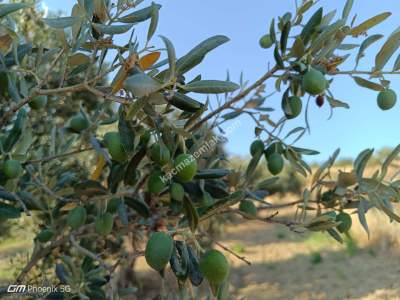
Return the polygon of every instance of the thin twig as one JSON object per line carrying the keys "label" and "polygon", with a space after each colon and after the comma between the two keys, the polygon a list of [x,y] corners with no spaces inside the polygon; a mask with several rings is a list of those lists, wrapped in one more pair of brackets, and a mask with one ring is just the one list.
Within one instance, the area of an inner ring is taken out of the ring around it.
{"label": "thin twig", "polygon": [[244,261],[246,264],[250,266],[251,264],[251,262],[250,261],[245,258],[247,257],[241,256],[239,255],[232,250],[225,246],[220,243],[221,242],[215,241],[213,240],[214,243],[226,251],[233,255],[240,260]]}
{"label": "thin twig", "polygon": [[73,155],[84,152],[94,150],[93,148],[83,148],[85,149],[80,149],[76,150],[66,153],[55,155],[50,156],[39,159],[33,160],[29,160],[23,163],[26,165],[27,164],[33,164],[47,162],[56,159],[63,158],[68,156]]}
{"label": "thin twig", "polygon": [[259,86],[261,85],[268,79],[277,71],[280,69],[276,66],[275,66],[267,72],[255,82],[247,88],[245,89],[230,100],[223,105],[221,106],[217,109],[210,113],[194,125],[191,129],[191,131],[193,131],[197,129],[210,119],[224,110],[231,107],[231,106],[245,97],[255,89]]}
{"label": "thin twig", "polygon": [[80,252],[85,255],[100,263],[100,265],[110,273],[112,273],[112,266],[111,266],[105,262],[97,255],[85,248],[79,245],[79,244],[76,240],[74,235],[72,233],[69,238],[70,241],[72,245],[73,246]]}

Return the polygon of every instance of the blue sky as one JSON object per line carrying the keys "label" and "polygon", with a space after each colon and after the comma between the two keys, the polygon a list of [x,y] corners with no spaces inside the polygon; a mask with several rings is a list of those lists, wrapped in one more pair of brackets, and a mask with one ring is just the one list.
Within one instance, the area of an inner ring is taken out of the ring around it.
{"label": "blue sky", "polygon": [[[244,1],[220,0],[187,0],[183,1],[173,0],[160,0],[155,2],[162,4],[159,25],[157,33],[169,37],[173,42],[178,56],[184,54],[202,40],[216,34],[225,34],[232,40],[227,44],[223,45],[208,56],[192,75],[202,74],[204,79],[225,79],[226,71],[230,70],[232,81],[238,80],[240,72],[243,71],[245,78],[251,82],[261,76],[266,71],[268,60],[273,64],[272,50],[262,50],[258,45],[259,37],[266,33],[272,18],[294,9],[294,0],[271,1],[251,0]],[[387,146],[392,147],[400,143],[400,127],[399,123],[400,103],[392,110],[383,112],[376,107],[376,92],[357,87],[350,77],[336,77],[332,89],[336,98],[347,102],[351,105],[351,110],[335,109],[332,119],[328,120],[329,110],[327,105],[320,109],[311,103],[309,115],[311,134],[303,137],[297,145],[317,149],[322,153],[314,159],[321,160],[326,158],[340,145],[343,157],[353,157],[366,148],[373,147],[377,149]],[[356,24],[374,15],[384,11],[389,11],[393,14],[387,21],[373,29],[369,33],[383,33],[386,37],[400,25],[400,7],[397,0],[388,0],[372,1],[356,0],[350,17],[357,13]],[[249,119],[241,118],[242,124],[229,138],[228,151],[233,154],[246,155],[250,144],[254,138],[254,125]],[[75,1],[69,0],[46,0],[45,2],[51,10],[62,10],[68,14]],[[359,70],[370,70],[374,63],[374,56],[382,42],[368,49],[367,55],[361,62]],[[340,16],[345,1],[321,0],[319,4],[324,7],[324,13],[336,9]],[[280,108],[280,96],[276,95],[267,100],[269,106]],[[400,94],[399,79],[391,77],[391,87]],[[287,126],[292,128],[304,124],[304,118],[289,122]],[[136,32],[144,37],[147,24],[141,24]],[[341,69],[352,70],[354,63],[342,65]],[[273,80],[267,83],[267,91],[273,91]],[[385,69],[390,69],[393,65],[392,60]],[[161,45],[156,37],[155,44]],[[143,6],[151,2],[145,1]],[[356,43],[361,43],[362,38]]]}

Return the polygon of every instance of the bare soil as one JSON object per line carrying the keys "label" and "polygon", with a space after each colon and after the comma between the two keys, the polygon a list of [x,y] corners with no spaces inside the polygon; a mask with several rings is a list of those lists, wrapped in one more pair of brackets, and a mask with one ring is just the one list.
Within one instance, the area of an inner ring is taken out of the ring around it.
{"label": "bare soil", "polygon": [[[230,283],[230,299],[266,300],[281,299],[307,300],[312,299],[324,300],[349,299],[363,299],[367,300],[384,299],[400,299],[400,250],[367,243],[363,245],[360,241],[357,245],[348,241],[342,246],[324,233],[301,234],[293,233],[283,227],[254,221],[243,222],[239,221],[232,226],[227,226],[226,231],[219,241],[224,245],[234,250],[252,262],[251,267],[226,252],[231,264]],[[156,273],[148,269],[144,261],[140,260],[136,267],[138,271],[141,294],[140,299],[152,299],[157,293],[159,288],[158,278]],[[166,284],[171,288],[177,287],[170,273]],[[177,299],[177,295],[170,294],[170,299]],[[357,228],[352,235],[360,233]],[[207,299],[202,297],[197,299]]]}

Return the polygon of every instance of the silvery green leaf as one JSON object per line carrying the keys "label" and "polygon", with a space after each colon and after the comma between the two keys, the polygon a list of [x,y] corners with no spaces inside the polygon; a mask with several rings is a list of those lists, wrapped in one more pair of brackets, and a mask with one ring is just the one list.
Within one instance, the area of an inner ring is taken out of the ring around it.
{"label": "silvery green leaf", "polygon": [[391,16],[391,13],[390,12],[386,12],[375,16],[367,20],[355,27],[351,29],[350,34],[353,36],[357,36],[365,32],[369,29],[377,25],[382,22],[390,16]]}
{"label": "silvery green leaf", "polygon": [[332,108],[344,108],[348,109],[351,107],[348,104],[342,101],[335,99],[334,98],[327,95],[326,97],[328,101],[328,102]]}
{"label": "silvery green leaf", "polygon": [[299,58],[303,56],[305,51],[305,47],[303,42],[301,36],[298,36],[295,40],[292,47],[290,51],[290,55],[295,57]]}
{"label": "silvery green leaf", "polygon": [[363,41],[359,49],[356,59],[356,65],[358,65],[359,60],[363,57],[364,57],[365,50],[371,45],[383,37],[383,35],[381,34],[376,34],[370,36]]}
{"label": "silvery green leaf", "polygon": [[159,7],[153,2],[151,6],[151,20],[150,25],[148,31],[147,37],[147,41],[150,41],[154,34],[158,24],[159,14]]}
{"label": "silvery green leaf", "polygon": [[86,11],[88,16],[92,16],[94,11],[94,4],[93,0],[84,0],[84,7]]}
{"label": "silvery green leaf", "polygon": [[296,134],[296,133],[300,132],[293,143],[294,143],[300,139],[306,132],[306,128],[302,127],[298,127],[293,129],[285,136],[285,139],[292,135]]}
{"label": "silvery green leaf", "polygon": [[272,177],[262,181],[256,185],[257,189],[264,189],[268,190],[268,189],[272,184],[276,183],[279,179],[279,177]]}
{"label": "silvery green leaf", "polygon": [[357,84],[362,87],[377,91],[383,91],[384,89],[385,88],[381,85],[377,83],[370,81],[358,76],[352,76],[352,77]]}
{"label": "silvery green leaf", "polygon": [[372,155],[374,150],[372,149],[367,149],[363,151],[357,156],[357,157],[354,162],[354,169],[355,169],[358,180],[359,181],[362,179],[363,173],[368,162]]}
{"label": "silvery green leaf", "polygon": [[291,27],[291,22],[289,21],[287,22],[286,22],[282,30],[281,36],[280,43],[281,52],[284,53],[286,52],[287,43],[289,35],[289,34]]}
{"label": "silvery green leaf", "polygon": [[341,44],[336,48],[339,50],[351,50],[358,47],[360,46],[357,44]]}
{"label": "silvery green leaf", "polygon": [[14,154],[19,155],[26,155],[29,149],[33,142],[34,137],[32,133],[32,129],[30,128],[28,128],[23,131],[19,140],[15,148]]}
{"label": "silvery green leaf", "polygon": [[324,171],[325,170],[331,168],[338,156],[340,152],[340,150],[338,147],[329,159],[320,165],[320,166],[314,174],[314,175],[311,182],[313,186],[319,179]]}
{"label": "silvery green leaf", "polygon": [[296,152],[301,154],[304,155],[317,155],[321,153],[315,150],[303,148],[291,146],[290,148]]}
{"label": "silvery green leaf", "polygon": [[393,67],[393,71],[396,71],[400,69],[400,55],[399,55],[396,60]]}
{"label": "silvery green leaf", "polygon": [[332,10],[334,11],[331,11],[327,14],[324,16],[323,17],[321,21],[321,25],[329,25],[331,21],[332,21],[336,14],[336,10]]}
{"label": "silvery green leaf", "polygon": [[399,47],[400,45],[400,32],[397,32],[390,36],[384,44],[378,53],[375,58],[375,64],[374,71],[380,71],[387,63],[391,57]]}
{"label": "silvery green leaf", "polygon": [[200,63],[204,59],[205,55],[214,49],[223,44],[229,41],[228,37],[222,35],[218,35],[209,38],[205,40],[191,50],[184,56],[177,61],[176,66],[178,74],[183,74],[187,72],[193,68]]}
{"label": "silvery green leaf", "polygon": [[332,228],[328,228],[330,229],[327,229],[328,234],[332,237],[337,241],[340,243],[343,243],[343,240],[340,235],[336,230],[337,229]]}
{"label": "silvery green leaf", "polygon": [[47,18],[43,19],[44,23],[53,28],[60,29],[70,27],[79,22],[80,22],[81,18],[77,17],[61,17],[59,18]]}
{"label": "silvery green leaf", "polygon": [[29,7],[29,4],[25,3],[10,3],[6,4],[0,4],[0,18],[1,18],[9,14],[17,11],[21,9]]}
{"label": "silvery green leaf", "polygon": [[220,117],[226,120],[233,119],[237,117],[243,113],[243,111],[232,111],[234,112],[230,112],[223,115]]}
{"label": "silvery green leaf", "polygon": [[278,49],[278,45],[277,44],[274,50],[274,56],[276,64],[279,68],[283,69],[284,67],[284,63],[281,55],[280,54]]}
{"label": "silvery green leaf", "polygon": [[154,93],[150,95],[148,101],[150,104],[157,105],[167,104],[167,101],[166,101],[164,96],[160,93]]}
{"label": "silvery green leaf", "polygon": [[169,73],[171,78],[175,76],[176,58],[175,49],[172,43],[167,37],[161,36],[160,36],[164,43],[166,47],[168,56],[169,69]]}
{"label": "silvery green leaf", "polygon": [[[137,23],[142,22],[146,20],[151,18],[152,14],[152,6],[150,6],[139,10],[138,10],[132,13],[122,17],[118,19],[119,22],[126,23]],[[159,10],[161,7],[161,5],[157,4],[156,5]]]}
{"label": "silvery green leaf", "polygon": [[263,152],[261,151],[257,152],[255,154],[251,159],[246,170],[246,178],[249,179],[250,177],[254,172],[255,171],[258,164],[260,160],[263,155]]}
{"label": "silvery green leaf", "polygon": [[386,175],[390,165],[398,156],[400,152],[400,145],[398,145],[388,156],[385,160],[382,166],[380,176],[382,180]]}
{"label": "silvery green leaf", "polygon": [[286,157],[290,163],[292,167],[295,171],[299,173],[306,178],[307,177],[307,173],[305,169],[304,171],[304,168],[294,156],[291,152],[292,151],[286,151]]}
{"label": "silvery green leaf", "polygon": [[101,33],[106,34],[112,35],[115,34],[120,34],[124,33],[128,31],[132,28],[133,24],[121,25],[105,25],[97,23],[92,23],[92,25],[95,29]]}
{"label": "silvery green leaf", "polygon": [[347,20],[353,5],[354,0],[347,0],[342,13],[342,21],[343,19],[346,23]]}
{"label": "silvery green leaf", "polygon": [[305,46],[306,45],[307,45],[312,35],[320,24],[322,19],[323,9],[321,8],[316,11],[305,25],[302,30],[300,36],[301,36]]}
{"label": "silvery green leaf", "polygon": [[272,42],[275,43],[276,41],[275,23],[275,19],[272,19],[270,25],[269,31],[270,37]]}
{"label": "silvery green leaf", "polygon": [[311,8],[314,3],[314,1],[312,0],[308,0],[310,1],[303,1],[303,3],[299,8],[297,12],[299,14],[303,14]]}
{"label": "silvery green leaf", "polygon": [[332,40],[332,36],[334,36],[339,29],[344,25],[344,21],[343,20],[339,20],[331,25],[327,26],[322,32],[313,42],[311,47],[312,53],[315,53],[319,51],[324,45],[327,41],[331,41]]}
{"label": "silvery green leaf", "polygon": [[358,206],[358,211],[357,209],[359,221],[362,226],[368,235],[368,238],[370,234],[367,222],[365,215],[368,209],[368,203],[366,200],[362,199],[361,199]]}
{"label": "silvery green leaf", "polygon": [[127,78],[124,83],[124,88],[131,92],[132,92],[135,97],[140,98],[144,96],[147,96],[159,90],[161,86],[158,82],[144,73],[137,73]]}
{"label": "silvery green leaf", "polygon": [[211,80],[199,80],[201,81],[196,81],[188,84],[184,86],[184,89],[191,92],[206,94],[215,94],[232,92],[238,89],[240,87],[237,84],[229,81]]}

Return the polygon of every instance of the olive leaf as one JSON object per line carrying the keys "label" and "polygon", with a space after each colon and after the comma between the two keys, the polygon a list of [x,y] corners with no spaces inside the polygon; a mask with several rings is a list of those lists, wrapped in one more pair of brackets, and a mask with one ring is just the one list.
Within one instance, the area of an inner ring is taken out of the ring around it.
{"label": "olive leaf", "polygon": [[385,88],[381,85],[365,79],[361,77],[357,76],[352,76],[352,77],[356,83],[357,84],[362,87],[377,91],[383,91],[384,89]]}
{"label": "olive leaf", "polygon": [[307,1],[303,1],[302,5],[298,8],[297,13],[299,14],[303,14],[307,11],[313,6],[314,2],[313,0],[309,0]]}
{"label": "olive leaf", "polygon": [[44,23],[53,28],[60,29],[62,29],[73,26],[73,25],[78,24],[81,20],[81,18],[79,17],[61,17],[59,18],[47,18],[43,19]]}
{"label": "olive leaf", "polygon": [[317,53],[324,45],[327,41],[333,41],[332,38],[339,30],[344,24],[344,20],[339,20],[334,23],[330,25],[322,31],[322,32],[313,42],[311,48],[312,53]]}
{"label": "olive leaf", "polygon": [[342,13],[342,20],[347,21],[348,17],[353,6],[354,0],[347,0]]}
{"label": "olive leaf", "polygon": [[133,93],[134,96],[139,98],[150,95],[150,94],[155,92],[159,90],[161,86],[158,82],[149,76],[144,73],[137,73],[127,78],[124,83],[124,88],[128,90]]}
{"label": "olive leaf", "polygon": [[209,38],[202,42],[191,50],[184,56],[176,61],[176,69],[179,74],[183,74],[187,72],[193,68],[197,65],[203,60],[207,53],[208,53],[219,46],[229,41],[228,37],[222,35],[218,35]]}
{"label": "olive leaf", "polygon": [[17,199],[14,195],[7,191],[2,188],[0,188],[0,199],[2,199],[10,201],[16,201]]}
{"label": "olive leaf", "polygon": [[335,10],[333,10],[331,11],[324,16],[323,17],[321,21],[320,27],[322,25],[329,25],[331,21],[332,21],[335,16],[337,11]]}
{"label": "olive leaf", "polygon": [[396,71],[400,69],[400,55],[397,56],[399,57],[397,57],[393,67],[393,71]]}
{"label": "olive leaf", "polygon": [[295,41],[290,51],[290,56],[293,56],[299,58],[303,56],[305,52],[305,47],[302,39],[301,36],[297,36],[299,37],[296,37]]}
{"label": "olive leaf", "polygon": [[361,199],[359,203],[357,212],[358,214],[359,221],[363,228],[366,232],[368,235],[369,238],[370,234],[367,222],[366,217],[365,215],[368,209],[368,203],[366,200],[362,199]]}
{"label": "olive leaf", "polygon": [[74,67],[74,66],[86,64],[90,62],[90,58],[86,55],[82,53],[75,53],[77,54],[73,54],[69,59],[68,63],[70,67]]}
{"label": "olive leaf", "polygon": [[272,177],[258,183],[256,186],[257,189],[266,190],[268,190],[269,187],[274,184],[278,181],[279,181],[279,177]]}
{"label": "olive leaf", "polygon": [[240,87],[237,84],[229,81],[211,80],[199,80],[201,81],[196,81],[188,84],[183,87],[186,91],[205,94],[215,94],[232,92],[238,89]]}
{"label": "olive leaf", "polygon": [[[119,22],[124,23],[137,23],[142,22],[152,17],[153,7],[153,5],[150,6],[136,11],[122,17],[118,19]],[[158,10],[161,8],[161,5],[157,4],[155,4]]]}
{"label": "olive leaf", "polygon": [[276,63],[277,66],[282,69],[283,67],[284,69],[284,63],[282,58],[279,52],[278,46],[276,46],[274,50],[274,56]]}
{"label": "olive leaf", "polygon": [[378,53],[375,58],[375,64],[374,71],[380,71],[387,63],[391,57],[399,47],[400,45],[400,31],[399,31],[390,36],[384,44]]}
{"label": "olive leaf", "polygon": [[160,37],[163,41],[166,47],[168,56],[169,69],[170,79],[174,77],[175,77],[176,59],[175,49],[172,43],[168,38],[164,36],[160,36]]}
{"label": "olive leaf", "polygon": [[300,154],[305,155],[316,155],[320,154],[320,152],[315,150],[303,148],[298,147],[290,146],[291,149]]}
{"label": "olive leaf", "polygon": [[94,196],[103,195],[107,194],[107,190],[100,182],[92,180],[85,180],[74,185],[74,194],[78,196],[78,197],[83,196]]}
{"label": "olive leaf", "polygon": [[381,170],[380,178],[382,179],[386,176],[388,169],[388,168],[393,161],[397,158],[400,152],[400,145],[397,145],[384,161],[382,165]]}
{"label": "olive leaf", "polygon": [[0,18],[2,18],[9,14],[10,14],[19,10],[25,8],[29,7],[29,4],[25,3],[9,3],[7,4],[0,4]]}
{"label": "olive leaf", "polygon": [[104,23],[107,19],[108,18],[107,7],[105,0],[93,0],[93,6],[94,14],[98,17],[100,21]]}
{"label": "olive leaf", "polygon": [[342,101],[335,99],[332,97],[328,95],[326,95],[326,97],[330,106],[333,108],[344,108],[348,109],[351,107],[348,104]]}
{"label": "olive leaf", "polygon": [[[18,46],[16,50],[17,53],[15,53],[15,48],[6,55],[4,59],[5,64],[8,68],[15,65],[19,64],[19,63],[24,57],[32,52],[32,45],[30,44],[22,44]],[[9,74],[6,75],[9,76]]]}
{"label": "olive leaf", "polygon": [[230,173],[230,170],[226,169],[201,169],[203,170],[198,170],[195,176],[196,179],[216,179],[224,177]]}
{"label": "olive leaf", "polygon": [[15,219],[20,217],[20,210],[17,208],[8,204],[1,202],[0,203],[0,219]]}
{"label": "olive leaf", "polygon": [[119,117],[118,130],[121,137],[121,139],[122,145],[126,153],[131,153],[134,149],[134,142],[135,138],[134,131],[133,127],[126,117],[125,113],[121,110],[120,109]]}
{"label": "olive leaf", "polygon": [[124,33],[128,31],[132,28],[133,24],[123,25],[107,25],[96,23],[92,23],[92,26],[99,32],[103,34],[110,34],[108,35],[120,34]]}
{"label": "olive leaf", "polygon": [[151,8],[151,20],[150,25],[148,31],[147,37],[147,41],[150,41],[154,34],[156,30],[158,24],[159,16],[159,6],[154,3],[152,3]]}
{"label": "olive leaf", "polygon": [[328,228],[330,229],[327,229],[328,234],[333,238],[340,243],[343,243],[343,240],[339,233],[338,233],[336,229],[332,228]]}
{"label": "olive leaf", "polygon": [[255,171],[258,164],[263,154],[262,150],[255,153],[255,154],[251,159],[246,170],[246,178],[249,179],[250,177],[254,172]]}
{"label": "olive leaf", "polygon": [[321,7],[315,12],[303,28],[300,34],[301,37],[304,43],[304,45],[307,45],[311,38],[317,27],[321,22],[323,13],[323,8]]}
{"label": "olive leaf", "polygon": [[3,143],[3,150],[6,152],[10,152],[11,150],[18,141],[20,139],[27,117],[27,113],[24,109],[20,109],[18,113],[16,119],[12,128],[9,132],[8,135]]}
{"label": "olive leaf", "polygon": [[88,16],[92,16],[94,12],[94,3],[93,1],[95,0],[85,0],[83,1],[84,7]]}
{"label": "olive leaf", "polygon": [[355,37],[365,32],[369,29],[377,25],[382,22],[390,16],[391,16],[391,13],[390,12],[386,12],[375,16],[367,20],[355,27],[351,29],[350,34]]}
{"label": "olive leaf", "polygon": [[189,198],[185,196],[183,200],[183,205],[185,212],[185,214],[188,220],[189,224],[189,226],[192,232],[195,232],[196,229],[199,221],[199,216],[196,209],[193,204]]}
{"label": "olive leaf", "polygon": [[291,27],[291,22],[289,21],[287,22],[286,22],[283,28],[281,35],[280,44],[282,54],[283,53],[285,53],[287,45],[289,35]]}
{"label": "olive leaf", "polygon": [[128,214],[125,203],[124,201],[120,201],[117,208],[118,215],[122,225],[127,226],[128,226],[129,222],[128,218]]}
{"label": "olive leaf", "polygon": [[139,65],[142,70],[146,70],[152,66],[159,58],[161,54],[161,53],[157,51],[158,52],[152,52],[140,58],[139,62],[138,63]]}
{"label": "olive leaf", "polygon": [[204,106],[205,105],[195,100],[184,94],[177,92],[175,92],[173,96],[168,102],[174,106],[184,111],[193,113],[203,108]]}
{"label": "olive leaf", "polygon": [[364,57],[365,50],[374,43],[383,37],[383,35],[381,34],[376,34],[370,36],[363,41],[359,49],[356,59],[356,66],[358,65],[359,61],[362,57]]}
{"label": "olive leaf", "polygon": [[143,201],[143,200],[132,197],[125,197],[124,199],[127,206],[134,210],[135,211],[141,216],[145,218],[149,218],[150,216],[150,211],[149,207],[146,202]]}
{"label": "olive leaf", "polygon": [[243,113],[243,111],[232,111],[234,112],[230,112],[223,115],[220,117],[223,118],[224,120],[228,120],[233,119],[237,117]]}
{"label": "olive leaf", "polygon": [[269,32],[271,41],[274,43],[276,42],[276,38],[275,25],[275,20],[274,18],[271,20]]}
{"label": "olive leaf", "polygon": [[374,150],[372,149],[367,149],[363,151],[357,156],[357,157],[354,162],[354,169],[355,169],[358,180],[359,181],[362,179],[364,170],[365,170],[367,164],[372,155]]}

